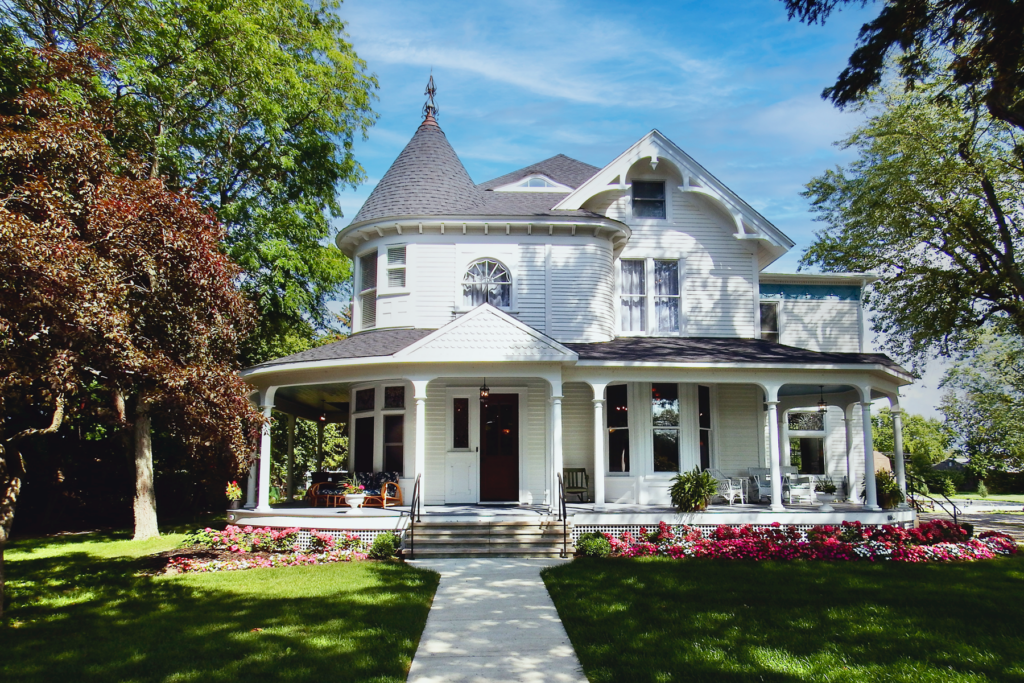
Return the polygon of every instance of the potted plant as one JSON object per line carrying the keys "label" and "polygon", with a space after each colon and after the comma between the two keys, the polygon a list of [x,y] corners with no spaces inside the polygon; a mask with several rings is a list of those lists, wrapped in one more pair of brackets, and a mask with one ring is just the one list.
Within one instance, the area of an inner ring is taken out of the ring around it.
{"label": "potted plant", "polygon": [[344,496],[346,504],[353,508],[357,508],[361,507],[365,499],[365,487],[357,484],[352,480],[341,483],[341,488]]}
{"label": "potted plant", "polygon": [[831,512],[835,510],[830,504],[835,500],[837,488],[831,477],[826,475],[823,479],[819,480],[815,484],[815,491],[817,499],[822,502],[818,510],[819,512]]}
{"label": "potted plant", "polygon": [[[893,509],[905,502],[905,498],[899,487],[898,482],[894,474],[888,470],[880,470],[875,473],[876,489],[877,501],[879,506],[884,509]],[[866,488],[862,488],[861,497],[866,500]]]}
{"label": "potted plant", "polygon": [[718,482],[709,471],[701,471],[696,467],[693,471],[677,474],[672,480],[670,495],[673,506],[680,512],[697,512],[706,509],[712,498],[718,491]]}
{"label": "potted plant", "polygon": [[227,484],[226,491],[226,495],[229,502],[229,506],[228,509],[235,510],[239,509],[241,506],[242,491],[237,481],[232,481]]}

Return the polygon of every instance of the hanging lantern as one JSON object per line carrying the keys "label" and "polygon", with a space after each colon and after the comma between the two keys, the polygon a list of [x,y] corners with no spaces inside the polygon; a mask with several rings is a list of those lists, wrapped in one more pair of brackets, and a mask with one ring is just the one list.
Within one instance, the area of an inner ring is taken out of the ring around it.
{"label": "hanging lantern", "polygon": [[823,413],[827,412],[828,408],[828,403],[824,401],[823,396],[823,385],[819,385],[820,395],[820,399],[817,405],[818,412]]}
{"label": "hanging lantern", "polygon": [[486,379],[484,379],[484,383],[480,388],[480,398],[485,399],[489,397],[490,390],[486,383]]}

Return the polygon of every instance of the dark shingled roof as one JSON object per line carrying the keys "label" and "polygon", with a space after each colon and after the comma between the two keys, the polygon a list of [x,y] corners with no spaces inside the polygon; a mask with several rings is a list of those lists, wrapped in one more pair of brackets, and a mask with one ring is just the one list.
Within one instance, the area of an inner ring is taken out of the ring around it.
{"label": "dark shingled roof", "polygon": [[292,363],[383,356],[392,355],[425,337],[436,330],[428,329],[384,329],[358,333],[345,339],[284,357],[265,362],[254,367],[259,368]]}
{"label": "dark shingled roof", "polygon": [[622,337],[608,342],[586,343],[568,343],[564,345],[577,353],[580,361],[622,361],[700,363],[730,362],[735,363],[783,363],[817,365],[846,364],[879,364],[903,374],[910,373],[883,354],[820,352],[784,345],[764,340],[737,338],[696,338]]}
{"label": "dark shingled roof", "polygon": [[394,216],[419,215],[454,215],[472,213],[481,204],[480,194],[443,132],[432,117],[428,116],[367,199],[355,217],[353,223]]}
{"label": "dark shingled roof", "polygon": [[482,183],[478,187],[483,190],[489,190],[509,184],[533,174],[542,174],[559,183],[575,189],[595,175],[600,169],[589,164],[573,159],[562,154],[553,157],[486,182]]}
{"label": "dark shingled roof", "polygon": [[482,192],[482,200],[480,208],[476,209],[474,213],[486,216],[528,216],[603,217],[598,214],[585,210],[555,210],[551,208],[567,195],[559,193],[500,192]]}

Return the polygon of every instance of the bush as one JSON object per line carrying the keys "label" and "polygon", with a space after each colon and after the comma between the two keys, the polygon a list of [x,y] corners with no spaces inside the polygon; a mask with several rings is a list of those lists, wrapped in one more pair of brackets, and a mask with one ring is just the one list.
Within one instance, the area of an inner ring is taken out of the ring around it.
{"label": "bush", "polygon": [[989,492],[987,487],[983,480],[979,480],[977,488],[977,493],[980,497],[985,498],[989,497]]}
{"label": "bush", "polygon": [[605,557],[609,555],[611,551],[611,545],[607,538],[602,534],[597,532],[592,532],[581,535],[575,546],[578,553],[585,556],[594,557]]}
{"label": "bush", "polygon": [[689,472],[676,475],[672,480],[673,484],[670,489],[670,495],[673,506],[680,512],[694,512],[704,510],[717,491],[718,481],[707,471],[701,471],[697,468]]}
{"label": "bush", "polygon": [[956,496],[957,490],[954,481],[949,477],[945,477],[942,481],[941,488],[941,492],[945,497],[952,498]]}
{"label": "bush", "polygon": [[369,551],[369,557],[373,559],[381,560],[395,557],[401,544],[401,540],[398,534],[389,532],[380,534],[374,539]]}

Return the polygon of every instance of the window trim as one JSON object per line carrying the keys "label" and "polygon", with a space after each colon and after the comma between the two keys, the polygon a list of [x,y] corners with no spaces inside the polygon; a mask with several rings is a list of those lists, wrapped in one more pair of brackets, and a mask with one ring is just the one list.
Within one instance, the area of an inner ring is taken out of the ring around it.
{"label": "window trim", "polygon": [[[383,269],[384,273],[383,283],[378,271],[377,296],[407,294],[411,292],[410,275],[410,256],[412,251],[407,243],[393,243],[381,246],[378,250],[378,270]],[[391,271],[404,270],[404,279],[405,285],[401,287],[391,287],[390,282]],[[400,248],[405,250],[403,264],[391,266],[390,261],[390,250]],[[384,250],[383,264],[381,264],[380,248]]]}
{"label": "window trim", "polygon": [[[374,287],[364,289],[362,259],[376,253],[376,266],[379,271],[379,248],[375,246],[355,255],[355,268],[353,300],[353,318],[352,322],[354,331],[360,331],[377,328],[376,309],[376,302],[379,292],[379,272],[375,273],[377,277]],[[370,326],[364,325],[364,297],[372,294],[374,298],[374,324]]]}
{"label": "window trim", "polygon": [[[616,330],[618,336],[677,337],[687,337],[687,322],[685,314],[685,305],[686,259],[673,255],[646,253],[633,255],[620,255],[614,268],[615,306]],[[675,296],[678,308],[679,329],[675,332],[667,332],[655,331],[656,325],[655,302],[655,279],[654,270],[656,261],[673,261],[677,263],[678,290],[679,294]],[[645,290],[644,296],[644,330],[639,331],[622,330],[622,298],[628,295],[622,294],[622,261],[643,261]]]}
{"label": "window trim", "polygon": [[[400,380],[387,380],[361,383],[350,386],[350,423],[354,425],[356,419],[372,417],[374,441],[373,468],[375,472],[383,471],[385,463],[385,416],[403,416],[403,469],[399,474],[401,478],[406,478],[406,473],[410,465],[409,460],[410,446],[415,446],[415,436],[414,425],[410,424],[411,413],[409,407],[409,399],[413,391],[410,383]],[[402,386],[405,391],[405,408],[384,408],[386,387]],[[374,406],[372,410],[356,411],[356,393],[366,389],[374,389]],[[349,434],[349,469],[354,472],[355,460],[355,429]]]}

